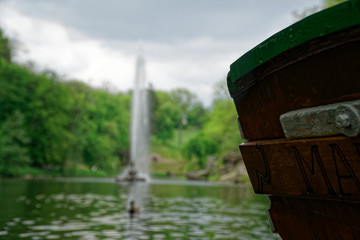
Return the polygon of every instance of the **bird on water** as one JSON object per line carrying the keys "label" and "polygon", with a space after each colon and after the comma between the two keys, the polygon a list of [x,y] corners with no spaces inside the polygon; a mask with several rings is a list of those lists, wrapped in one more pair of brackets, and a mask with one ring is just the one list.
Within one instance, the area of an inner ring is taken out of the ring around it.
{"label": "bird on water", "polygon": [[130,215],[132,215],[140,212],[140,208],[135,206],[135,201],[133,200],[131,200],[130,205],[129,211],[128,209]]}

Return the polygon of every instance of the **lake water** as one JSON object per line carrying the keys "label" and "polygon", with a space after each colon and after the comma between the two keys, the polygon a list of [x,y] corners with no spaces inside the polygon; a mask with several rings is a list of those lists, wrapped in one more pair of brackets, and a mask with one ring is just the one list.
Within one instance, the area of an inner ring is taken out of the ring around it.
{"label": "lake water", "polygon": [[[269,206],[269,201],[266,197],[255,195],[250,185],[231,185],[201,182],[197,182],[162,180],[154,180],[149,183],[117,184],[111,179],[67,179],[40,180],[0,179],[0,239],[136,239],[279,239],[276,234],[271,233],[269,223],[265,213]],[[131,199],[135,200],[136,205],[140,207],[140,213],[133,216],[128,215],[128,207]]]}

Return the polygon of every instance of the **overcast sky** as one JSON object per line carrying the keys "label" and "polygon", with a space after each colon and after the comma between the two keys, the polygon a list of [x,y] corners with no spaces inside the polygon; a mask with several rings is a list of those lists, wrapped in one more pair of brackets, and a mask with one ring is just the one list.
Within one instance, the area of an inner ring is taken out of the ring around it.
{"label": "overcast sky", "polygon": [[293,10],[301,11],[307,8],[321,5],[321,0],[222,0],[101,0],[0,0],[0,26],[7,35],[21,43],[15,60],[19,62],[33,61],[39,69],[49,68],[69,79],[78,79],[98,87],[105,83],[122,92],[133,88],[135,69],[135,60],[141,46],[146,62],[146,71],[147,79],[157,90],[169,90],[183,86],[196,94],[208,106],[212,99],[212,90],[215,83],[225,79],[230,64],[243,54],[273,34],[297,21],[292,14]]}

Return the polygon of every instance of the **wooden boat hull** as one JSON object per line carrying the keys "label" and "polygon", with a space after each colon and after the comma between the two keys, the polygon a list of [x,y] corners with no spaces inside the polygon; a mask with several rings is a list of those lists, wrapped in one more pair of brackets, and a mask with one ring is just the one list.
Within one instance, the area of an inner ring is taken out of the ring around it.
{"label": "wooden boat hull", "polygon": [[270,212],[271,218],[276,230],[283,239],[301,240],[306,239],[336,240],[343,239],[359,239],[360,233],[359,219],[360,219],[360,202],[348,202],[309,198],[305,198],[278,196],[270,196],[271,203]]}
{"label": "wooden boat hull", "polygon": [[[360,49],[360,0],[346,2],[307,18],[274,35],[237,60],[231,65],[228,77],[228,86],[236,107],[240,129],[247,142],[239,145],[254,191],[258,194],[268,194],[271,201],[269,213],[274,229],[284,239],[358,239],[360,235],[360,138]],[[351,121],[338,110],[347,106],[355,112]],[[344,134],[344,128],[355,127],[359,126],[354,135]],[[286,115],[291,117],[285,124],[293,125],[286,129],[280,118]],[[304,131],[304,134],[292,134],[286,131]],[[330,131],[323,130],[329,126],[336,126]],[[326,116],[333,116],[335,119],[327,119]]]}
{"label": "wooden boat hull", "polygon": [[360,29],[356,27],[343,32],[339,32],[323,37],[312,40],[279,55],[238,79],[237,84],[246,85],[237,94],[234,99],[245,139],[252,140],[281,138],[285,137],[279,121],[280,115],[290,111],[305,108],[358,99],[360,98],[360,81],[356,81],[354,76],[360,76]]}

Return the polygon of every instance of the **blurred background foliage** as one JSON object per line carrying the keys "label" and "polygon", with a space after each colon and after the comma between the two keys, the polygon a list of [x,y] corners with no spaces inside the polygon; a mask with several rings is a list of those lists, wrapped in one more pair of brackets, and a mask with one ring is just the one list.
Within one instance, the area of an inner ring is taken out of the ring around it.
{"label": "blurred background foliage", "polygon": [[[0,28],[0,174],[8,176],[30,174],[46,174],[72,176],[106,176],[115,174],[128,164],[129,156],[129,137],[131,92],[111,93],[108,88],[96,89],[78,80],[65,78],[50,70],[39,72],[34,69],[34,63],[19,64],[12,61],[14,53],[14,44],[3,33]],[[227,93],[225,78],[214,87],[215,96],[212,106],[205,108],[194,92],[184,89],[177,89],[167,92],[150,90],[151,114],[151,136],[152,152],[158,154],[163,158],[178,161],[177,171],[181,172],[188,166],[199,170],[205,166],[207,157],[211,155],[220,156],[222,152],[237,151],[237,146],[241,141],[237,127],[235,107]]]}

